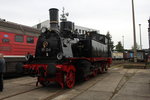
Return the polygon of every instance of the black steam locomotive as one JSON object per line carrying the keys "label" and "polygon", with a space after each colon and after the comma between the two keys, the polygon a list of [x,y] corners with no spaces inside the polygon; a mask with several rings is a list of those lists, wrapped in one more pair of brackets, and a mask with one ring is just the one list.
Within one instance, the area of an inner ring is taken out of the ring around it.
{"label": "black steam locomotive", "polygon": [[28,62],[23,66],[24,70],[30,74],[38,76],[37,77],[37,86],[39,82],[42,86],[46,86],[51,82],[57,82],[61,85],[62,89],[65,86],[71,89],[74,85],[76,80],[86,80],[91,76],[95,76],[100,72],[105,72],[110,65],[112,60],[111,57],[111,53],[109,45],[109,39],[104,35],[99,34],[95,31],[90,32],[86,32],[86,34],[81,34],[77,33],[74,29],[74,23],[73,23],[69,21],[64,17],[62,17],[62,21],[59,26],[58,17],[58,9],[53,8],[49,10],[50,14],[50,25],[51,29],[49,30],[46,28],[42,28],[41,33],[41,34],[38,39],[36,48],[35,57],[29,54],[27,58],[28,58]]}

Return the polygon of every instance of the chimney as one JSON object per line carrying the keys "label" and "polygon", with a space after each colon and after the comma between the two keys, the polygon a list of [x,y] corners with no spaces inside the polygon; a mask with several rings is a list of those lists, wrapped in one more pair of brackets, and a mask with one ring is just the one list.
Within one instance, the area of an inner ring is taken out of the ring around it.
{"label": "chimney", "polygon": [[50,23],[50,29],[52,30],[59,31],[59,24],[58,26],[59,22],[58,17],[58,12],[59,10],[55,8],[50,8],[52,9],[49,9]]}

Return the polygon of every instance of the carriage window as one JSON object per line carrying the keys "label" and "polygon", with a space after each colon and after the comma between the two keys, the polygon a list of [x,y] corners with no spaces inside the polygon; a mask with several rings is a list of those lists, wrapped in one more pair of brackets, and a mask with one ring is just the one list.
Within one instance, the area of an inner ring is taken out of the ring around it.
{"label": "carriage window", "polygon": [[8,39],[2,39],[2,42],[5,43],[9,43],[10,40]]}
{"label": "carriage window", "polygon": [[18,42],[23,42],[23,36],[20,35],[16,35],[15,37],[15,41]]}
{"label": "carriage window", "polygon": [[27,43],[34,43],[34,38],[32,37],[27,37],[27,41],[26,39]]}

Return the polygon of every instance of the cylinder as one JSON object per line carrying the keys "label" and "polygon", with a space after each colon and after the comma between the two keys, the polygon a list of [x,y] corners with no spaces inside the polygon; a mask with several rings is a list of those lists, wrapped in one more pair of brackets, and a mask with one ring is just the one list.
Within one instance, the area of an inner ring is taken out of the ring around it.
{"label": "cylinder", "polygon": [[55,30],[58,31],[59,29],[59,27],[58,22],[59,24],[58,16],[58,12],[59,10],[55,8],[50,8],[52,9],[49,9],[50,23],[50,28],[51,30]]}

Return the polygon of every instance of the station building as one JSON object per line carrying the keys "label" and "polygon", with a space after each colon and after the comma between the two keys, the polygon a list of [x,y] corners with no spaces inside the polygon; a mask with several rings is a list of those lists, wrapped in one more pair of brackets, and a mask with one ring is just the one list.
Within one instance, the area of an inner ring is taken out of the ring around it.
{"label": "station building", "polygon": [[[97,31],[99,34],[99,30],[94,29],[86,27],[75,25],[75,30],[80,34],[85,34],[85,32],[90,31]],[[33,26],[34,28],[41,29],[42,27],[46,27],[49,28],[50,27],[50,23],[49,25],[50,21],[49,20],[45,20],[47,21],[44,21]]]}

